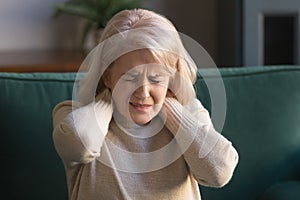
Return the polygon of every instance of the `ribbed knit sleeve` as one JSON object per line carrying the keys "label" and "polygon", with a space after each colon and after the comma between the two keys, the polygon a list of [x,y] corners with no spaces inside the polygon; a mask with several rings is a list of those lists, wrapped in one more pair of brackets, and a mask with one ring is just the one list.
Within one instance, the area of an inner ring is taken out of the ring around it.
{"label": "ribbed knit sleeve", "polygon": [[72,101],[64,101],[55,106],[53,110],[53,137],[55,148],[67,167],[90,162],[100,155],[100,150],[108,130],[109,123],[112,116],[112,106],[105,102],[100,101],[96,103],[94,102],[87,105],[83,105],[78,102]]}
{"label": "ribbed knit sleeve", "polygon": [[223,136],[215,130],[212,123],[208,112],[202,105],[199,100],[195,99],[187,106],[182,106],[175,98],[166,98],[164,107],[167,115],[166,126],[174,135],[183,153],[184,158],[188,165],[191,172],[198,183],[206,186],[217,187],[221,187],[228,183],[231,178],[238,161],[238,153],[229,141]]}

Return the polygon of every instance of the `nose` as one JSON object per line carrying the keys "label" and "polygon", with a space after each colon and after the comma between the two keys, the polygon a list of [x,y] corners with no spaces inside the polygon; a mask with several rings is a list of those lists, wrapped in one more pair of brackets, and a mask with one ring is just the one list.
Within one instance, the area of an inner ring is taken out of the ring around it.
{"label": "nose", "polygon": [[136,98],[143,99],[150,97],[150,92],[151,88],[149,84],[144,84],[138,88],[134,93],[134,95]]}

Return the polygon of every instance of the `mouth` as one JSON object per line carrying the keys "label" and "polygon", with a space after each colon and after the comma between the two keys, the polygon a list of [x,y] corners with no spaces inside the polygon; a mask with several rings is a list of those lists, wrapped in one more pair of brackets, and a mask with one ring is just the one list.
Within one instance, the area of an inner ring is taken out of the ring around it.
{"label": "mouth", "polygon": [[141,111],[145,112],[151,109],[152,107],[152,105],[150,104],[143,104],[130,102],[130,105],[135,109],[139,111]]}

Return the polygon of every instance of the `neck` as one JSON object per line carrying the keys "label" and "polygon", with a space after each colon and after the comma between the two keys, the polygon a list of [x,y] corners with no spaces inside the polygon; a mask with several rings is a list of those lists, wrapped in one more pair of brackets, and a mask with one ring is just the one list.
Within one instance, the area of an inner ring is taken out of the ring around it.
{"label": "neck", "polygon": [[154,117],[151,121],[144,125],[140,125],[135,123],[131,120],[128,119],[122,115],[117,111],[114,111],[113,116],[113,118],[119,128],[125,133],[131,136],[139,138],[148,138],[153,136],[159,132],[164,126],[164,120],[158,115]]}

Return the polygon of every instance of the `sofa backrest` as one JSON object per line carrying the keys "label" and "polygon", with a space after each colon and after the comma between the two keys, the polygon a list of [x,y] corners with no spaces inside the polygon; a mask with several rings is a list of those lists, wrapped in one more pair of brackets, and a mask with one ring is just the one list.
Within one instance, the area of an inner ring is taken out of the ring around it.
{"label": "sofa backrest", "polygon": [[[284,66],[282,67],[224,68],[220,70],[226,91],[227,103],[227,109],[224,127],[222,131],[223,135],[230,139],[239,152],[240,160],[232,180],[224,188],[218,189],[200,187],[203,199],[225,200],[230,199],[237,199],[250,200],[257,199],[269,186],[275,182],[283,180],[300,179],[300,67]],[[54,200],[60,200],[67,199],[67,187],[63,165],[54,148],[52,137],[52,110],[57,103],[71,98],[76,73],[0,73],[0,119],[1,141],[0,147],[2,195],[10,198],[7,199]],[[197,96],[207,108],[211,111],[211,101],[206,84],[216,88],[220,80],[216,70],[199,70],[197,81],[195,85]]]}
{"label": "sofa backrest", "polygon": [[1,136],[0,155],[1,163],[0,168],[1,174],[1,188],[2,194],[10,199],[47,200],[63,200],[67,199],[67,188],[63,165],[54,148],[52,140],[52,118],[51,113],[54,106],[59,102],[70,98],[75,77],[74,73],[30,73],[26,74],[8,73],[0,73],[0,89],[1,93],[0,100],[0,126]]}
{"label": "sofa backrest", "polygon": [[[203,199],[212,199],[217,200],[236,199],[251,200],[258,199],[266,189],[275,183],[287,180],[300,180],[300,66],[270,66],[267,67],[230,68],[232,69],[221,68],[220,71],[226,92],[227,105],[227,109],[224,127],[222,131],[223,135],[230,139],[239,152],[240,160],[234,175],[229,184],[220,189],[216,189],[201,187]],[[211,109],[211,101],[206,84],[213,88],[218,88],[219,77],[215,70],[208,70],[199,72],[197,81],[195,85],[198,97],[209,110]],[[202,77],[204,75],[206,82]]]}

